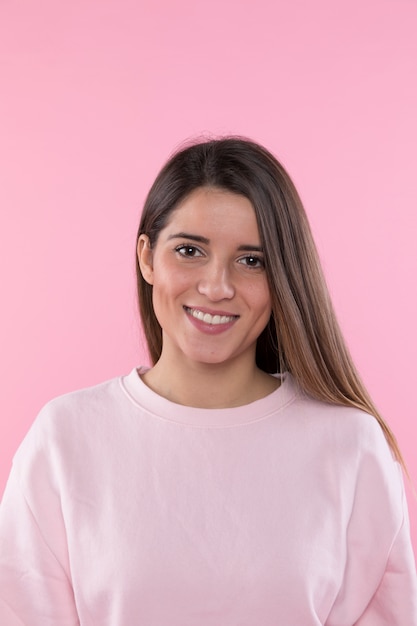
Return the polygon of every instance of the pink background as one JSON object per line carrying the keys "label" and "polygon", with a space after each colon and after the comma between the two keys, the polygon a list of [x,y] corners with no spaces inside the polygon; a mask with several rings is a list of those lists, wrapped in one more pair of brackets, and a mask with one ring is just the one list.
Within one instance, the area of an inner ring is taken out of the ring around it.
{"label": "pink background", "polygon": [[[417,428],[415,405],[417,346],[416,248],[417,98],[417,3],[413,0],[213,0],[203,2],[196,0],[0,0],[0,126],[1,345],[0,494],[4,486],[15,450],[42,405],[53,396],[124,373],[146,360],[136,312],[133,262],[135,233],[143,199],[156,173],[173,148],[185,138],[202,133],[240,133],[264,143],[284,162],[297,184],[310,217],[341,324],[363,378],[398,437],[413,480],[417,484]],[[408,491],[414,545],[417,546],[417,502]]]}

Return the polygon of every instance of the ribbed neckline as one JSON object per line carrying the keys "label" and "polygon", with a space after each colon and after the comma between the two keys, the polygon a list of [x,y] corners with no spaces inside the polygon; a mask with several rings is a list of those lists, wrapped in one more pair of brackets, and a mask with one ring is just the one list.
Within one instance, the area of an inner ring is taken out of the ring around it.
{"label": "ribbed neckline", "polygon": [[192,427],[205,427],[222,428],[246,424],[264,419],[281,410],[293,401],[297,394],[297,386],[292,376],[288,372],[278,376],[282,381],[280,387],[265,397],[243,406],[230,408],[212,409],[197,408],[181,405],[168,400],[151,390],[139,376],[147,371],[147,367],[134,368],[128,375],[120,378],[122,388],[132,402],[153,417]]}

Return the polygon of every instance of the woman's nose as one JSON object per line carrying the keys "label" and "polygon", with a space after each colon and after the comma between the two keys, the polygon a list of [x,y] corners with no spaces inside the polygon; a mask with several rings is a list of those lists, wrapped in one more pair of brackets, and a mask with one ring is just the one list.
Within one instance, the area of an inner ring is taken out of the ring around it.
{"label": "woman's nose", "polygon": [[198,283],[198,289],[199,293],[205,296],[212,301],[219,301],[225,299],[229,299],[233,298],[235,291],[228,268],[220,264],[210,263],[204,267],[204,269]]}

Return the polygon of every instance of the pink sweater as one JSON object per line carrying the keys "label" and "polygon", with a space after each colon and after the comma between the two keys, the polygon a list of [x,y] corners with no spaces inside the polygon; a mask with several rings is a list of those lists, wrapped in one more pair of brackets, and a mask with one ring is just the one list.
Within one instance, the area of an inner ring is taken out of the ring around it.
{"label": "pink sweater", "polygon": [[320,626],[417,626],[417,584],[400,468],[394,461],[376,419],[357,410],[322,404],[303,395],[289,374],[280,388],[269,396],[244,407],[215,410],[198,409],[172,404],[146,387],[134,369],[128,376],[55,399],[42,410],[16,455],[0,511],[0,626]]}

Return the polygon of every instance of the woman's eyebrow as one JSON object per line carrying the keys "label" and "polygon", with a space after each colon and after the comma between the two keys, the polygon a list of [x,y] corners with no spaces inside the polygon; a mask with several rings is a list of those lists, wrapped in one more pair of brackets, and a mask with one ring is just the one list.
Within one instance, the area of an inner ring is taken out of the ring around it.
{"label": "woman's eyebrow", "polygon": [[263,249],[261,246],[257,245],[246,244],[242,244],[236,249],[239,251],[251,251],[263,253]]}
{"label": "woman's eyebrow", "polygon": [[210,243],[209,239],[206,238],[202,236],[183,232],[179,232],[171,235],[168,238],[169,240],[174,238],[185,239],[196,241],[201,243],[208,244]]}
{"label": "woman's eyebrow", "polygon": [[[180,232],[168,236],[168,240],[174,239],[176,238],[180,239],[184,239],[194,241],[208,245],[209,245],[210,241],[208,238],[202,236],[184,232]],[[263,249],[260,245],[244,244],[240,244],[237,249],[239,251],[250,251],[263,253]]]}

